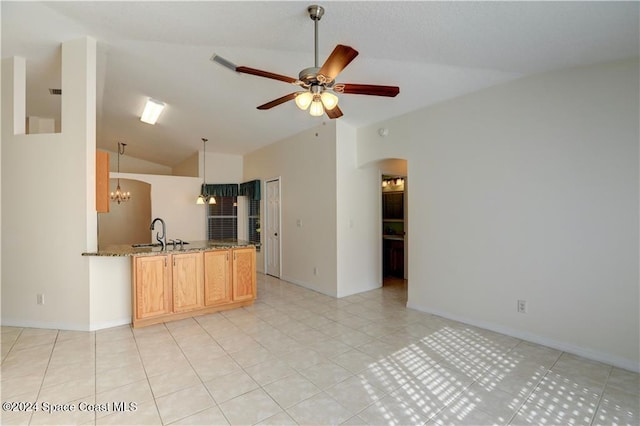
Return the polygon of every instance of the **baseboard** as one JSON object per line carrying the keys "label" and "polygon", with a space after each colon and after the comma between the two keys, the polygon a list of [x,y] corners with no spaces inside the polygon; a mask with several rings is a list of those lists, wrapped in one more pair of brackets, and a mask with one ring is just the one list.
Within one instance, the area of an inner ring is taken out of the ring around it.
{"label": "baseboard", "polygon": [[131,317],[127,317],[126,319],[113,320],[94,323],[91,324],[90,329],[91,331],[95,331],[105,329],[116,327],[124,325],[131,325]]}
{"label": "baseboard", "polygon": [[498,324],[476,320],[452,314],[439,310],[427,308],[408,302],[407,307],[416,310],[485,329],[513,337],[530,342],[542,345],[583,357],[635,372],[640,372],[640,364],[631,360],[606,353],[570,344],[570,343],[559,341],[524,331],[510,328]]}
{"label": "baseboard", "polygon": [[3,318],[0,322],[0,325],[5,326],[25,328],[32,328],[51,329],[75,331],[90,331],[88,324],[82,324],[58,322],[53,322],[35,321],[27,320],[7,319]]}
{"label": "baseboard", "polygon": [[336,295],[327,293],[317,288],[312,284],[308,283],[298,280],[285,276],[281,276],[280,279],[300,286],[313,291],[329,296],[334,297],[336,297]]}
{"label": "baseboard", "polygon": [[347,293],[339,293],[337,297],[340,298],[347,297],[353,295],[362,293],[381,288],[382,287],[382,283],[371,283],[371,284],[354,290]]}

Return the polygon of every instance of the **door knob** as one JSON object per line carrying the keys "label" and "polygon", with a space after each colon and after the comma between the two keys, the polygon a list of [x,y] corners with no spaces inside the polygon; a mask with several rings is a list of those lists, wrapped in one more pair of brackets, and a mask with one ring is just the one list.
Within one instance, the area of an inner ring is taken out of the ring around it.
{"label": "door knob", "polygon": [[278,236],[278,235],[277,231],[275,234],[274,232],[274,236]]}

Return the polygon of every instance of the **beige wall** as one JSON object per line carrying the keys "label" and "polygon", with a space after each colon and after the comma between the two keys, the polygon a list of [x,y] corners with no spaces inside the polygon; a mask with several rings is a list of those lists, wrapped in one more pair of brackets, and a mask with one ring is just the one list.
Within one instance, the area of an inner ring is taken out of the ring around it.
{"label": "beige wall", "polygon": [[[141,181],[126,179],[120,179],[120,184],[123,191],[131,192],[130,200],[119,204],[110,200],[110,211],[106,213],[100,213],[98,219],[98,247],[101,249],[110,245],[123,244],[146,243],[151,242],[151,236],[149,232],[149,226],[151,222],[151,185]],[[117,179],[110,179],[110,191],[114,192],[117,185]]]}
{"label": "beige wall", "polygon": [[199,153],[195,153],[178,165],[173,167],[172,172],[173,175],[178,176],[199,177]]}
{"label": "beige wall", "polygon": [[[96,41],[90,38],[83,38],[62,44],[62,133],[25,135],[25,58],[2,59],[2,254],[3,258],[2,279],[2,324],[50,328],[89,329],[90,262],[80,254],[97,248],[97,216],[95,210],[95,169]],[[40,293],[45,294],[45,305],[37,305],[35,296]]]}
{"label": "beige wall", "polygon": [[[547,73],[504,84],[358,130],[358,158],[360,165],[383,158],[407,158],[411,200],[409,204],[409,306],[463,321],[634,370],[640,365],[639,212],[639,75],[637,59]],[[515,311],[518,298],[529,302],[526,315]],[[377,134],[380,127],[388,127],[389,135],[384,139]]]}
{"label": "beige wall", "polygon": [[[172,170],[170,167],[129,156],[125,154],[120,156],[120,173],[127,173],[150,174],[157,175],[172,175]],[[109,168],[110,172],[117,172],[118,155],[116,151],[112,152],[109,151]]]}
{"label": "beige wall", "polygon": [[[263,183],[269,179],[281,177],[281,214],[282,278],[292,282],[334,297],[337,292],[336,238],[336,125],[332,122],[325,125],[321,124],[311,129],[253,152],[244,157],[244,180],[261,179]],[[264,258],[259,255],[258,268],[264,271]],[[264,218],[264,196],[260,211]],[[266,254],[264,240],[262,254]],[[317,274],[313,275],[316,267]]]}

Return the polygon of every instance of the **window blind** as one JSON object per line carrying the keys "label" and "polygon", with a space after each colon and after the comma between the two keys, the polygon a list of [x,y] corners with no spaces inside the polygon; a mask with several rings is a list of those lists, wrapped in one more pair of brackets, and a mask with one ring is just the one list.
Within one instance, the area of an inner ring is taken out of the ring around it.
{"label": "window blind", "polygon": [[207,228],[208,239],[215,239],[220,240],[237,239],[237,198],[234,196],[216,196],[216,204],[208,204]]}

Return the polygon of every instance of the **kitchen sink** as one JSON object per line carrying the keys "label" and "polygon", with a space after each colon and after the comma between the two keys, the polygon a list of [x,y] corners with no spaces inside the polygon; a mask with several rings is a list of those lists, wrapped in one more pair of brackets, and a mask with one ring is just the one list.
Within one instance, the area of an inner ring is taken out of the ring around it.
{"label": "kitchen sink", "polygon": [[[157,247],[161,247],[161,243],[140,243],[138,244],[132,244],[133,249],[134,248],[144,248]],[[173,247],[173,245],[170,241],[167,245],[168,248],[169,246]],[[189,244],[189,242],[183,241],[182,244],[185,245]],[[177,246],[180,243],[176,243]]]}

